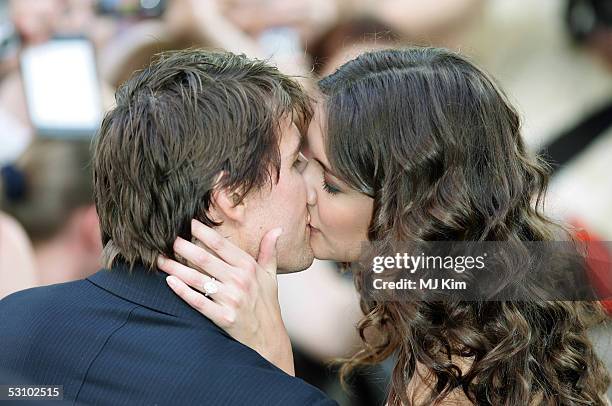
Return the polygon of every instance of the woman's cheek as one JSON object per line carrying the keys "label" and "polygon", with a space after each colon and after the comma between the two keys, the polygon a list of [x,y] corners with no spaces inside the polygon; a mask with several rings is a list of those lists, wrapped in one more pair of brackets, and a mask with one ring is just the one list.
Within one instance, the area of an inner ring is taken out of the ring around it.
{"label": "woman's cheek", "polygon": [[355,217],[350,205],[343,201],[343,199],[338,195],[330,197],[326,200],[324,219],[327,230],[333,234],[332,238],[343,240],[350,238],[351,230],[354,226]]}
{"label": "woman's cheek", "polygon": [[317,203],[319,211],[319,218],[321,222],[320,226],[324,231],[331,232],[335,226],[335,221],[334,217],[339,214],[338,213],[333,201],[331,201],[329,194],[323,190],[319,190],[318,199]]}

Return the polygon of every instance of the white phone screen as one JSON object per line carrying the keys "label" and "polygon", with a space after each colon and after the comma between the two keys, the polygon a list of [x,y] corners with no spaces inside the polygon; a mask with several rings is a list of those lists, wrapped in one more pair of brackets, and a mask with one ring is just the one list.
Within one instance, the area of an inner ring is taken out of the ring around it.
{"label": "white phone screen", "polygon": [[30,117],[35,128],[42,136],[63,137],[85,137],[92,136],[98,128],[102,115],[100,88],[95,65],[95,56],[92,44],[88,40],[80,38],[52,39],[46,43],[25,49],[21,57],[21,67]]}

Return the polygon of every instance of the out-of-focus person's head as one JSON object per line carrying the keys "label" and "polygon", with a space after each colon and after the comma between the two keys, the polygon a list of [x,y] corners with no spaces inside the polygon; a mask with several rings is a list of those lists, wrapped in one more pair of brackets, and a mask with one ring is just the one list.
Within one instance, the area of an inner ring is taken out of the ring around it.
{"label": "out-of-focus person's head", "polygon": [[64,230],[76,210],[91,207],[93,203],[93,189],[91,177],[90,141],[44,139],[38,138],[33,141],[15,163],[2,168],[2,208],[16,219],[23,225],[35,246],[55,237]]}
{"label": "out-of-focus person's head", "polygon": [[39,43],[48,40],[54,33],[61,17],[62,9],[62,0],[9,0],[11,17],[19,33],[21,38],[26,44]]}
{"label": "out-of-focus person's head", "polygon": [[[34,140],[15,163],[2,168],[0,180],[0,208],[18,220],[23,226],[34,245],[35,251],[40,264],[41,282],[46,283],[59,282],[79,278],[92,273],[99,267],[99,257],[101,252],[99,224],[93,201],[90,142],[83,140],[39,139]],[[58,270],[60,263],[64,263],[64,270]],[[58,264],[57,268],[50,265],[57,260]]]}
{"label": "out-of-focus person's head", "polygon": [[309,50],[314,59],[316,71],[323,77],[332,73],[342,65],[347,62],[368,51],[390,48],[398,44],[399,36],[393,32],[391,27],[374,18],[359,18],[345,21],[334,26],[321,37]]}
{"label": "out-of-focus person's head", "polygon": [[44,42],[56,35],[77,35],[86,33],[92,28],[94,21],[94,6],[97,0],[8,0],[11,20],[15,26],[24,45],[30,45]]}
{"label": "out-of-focus person's head", "polygon": [[277,244],[279,268],[289,271],[306,269],[313,258],[308,242],[308,219],[305,184],[300,172],[302,163],[298,151],[301,138],[300,128],[304,128],[311,114],[309,100],[298,84],[265,63],[229,53],[186,50],[161,54],[151,65],[128,80],[116,93],[116,107],[105,116],[96,142],[94,158],[94,188],[104,247],[103,262],[108,268],[117,257],[132,265],[139,262],[152,269],[159,253],[173,258],[173,244],[177,236],[190,240],[192,218],[214,227],[253,256],[257,255],[261,237],[272,228],[282,227],[284,231]]}
{"label": "out-of-focus person's head", "polygon": [[30,242],[25,232],[16,220],[0,212],[0,299],[14,292],[35,286],[38,284],[33,250]]}
{"label": "out-of-focus person's head", "polygon": [[304,44],[318,40],[322,34],[341,18],[341,3],[336,0],[293,0],[289,1],[281,0],[218,0],[217,2],[224,16],[233,24],[248,34],[257,37],[267,30],[282,27],[288,28],[297,33]]}
{"label": "out-of-focus person's head", "polygon": [[566,16],[566,21],[571,37],[578,43],[586,46],[592,50],[604,60],[612,70],[612,3],[608,0],[569,0],[567,3]]}

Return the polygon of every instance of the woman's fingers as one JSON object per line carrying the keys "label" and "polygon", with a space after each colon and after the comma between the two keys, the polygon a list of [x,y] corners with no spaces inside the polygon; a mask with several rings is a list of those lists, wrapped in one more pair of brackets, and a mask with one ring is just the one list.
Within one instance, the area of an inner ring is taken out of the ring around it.
{"label": "woman's fingers", "polygon": [[235,288],[232,284],[227,284],[223,283],[219,280],[212,281],[211,277],[203,274],[198,271],[170,259],[159,256],[157,263],[159,269],[180,280],[181,282],[198,291],[204,293],[206,292],[205,284],[211,281],[217,286],[216,292],[210,294],[209,298],[219,304],[225,304],[234,309],[240,305],[243,293]]}
{"label": "woman's fingers", "polygon": [[243,269],[253,267],[254,263],[255,262],[251,256],[236,246],[213,229],[196,220],[192,220],[191,224],[192,234],[195,237],[214,252],[228,264]]}
{"label": "woman's fingers", "polygon": [[190,286],[200,290],[203,285],[210,277],[203,274],[174,260],[160,256],[159,255],[157,262],[157,267],[164,272],[177,277]]}
{"label": "woman's fingers", "polygon": [[[170,274],[167,280],[172,290],[188,304],[207,317],[237,340],[249,346],[289,373],[293,373],[293,364],[291,354],[291,346],[283,323],[279,305],[276,275],[276,244],[282,230],[278,228],[267,232],[261,241],[258,262],[215,231],[194,220],[191,233],[211,251],[179,238],[175,242],[173,251],[190,262],[187,266],[166,258],[162,258],[158,268]],[[211,282],[200,270],[219,280],[213,281],[219,289],[207,289],[204,285]],[[209,291],[208,298],[197,291]],[[190,284],[197,290],[190,289]]]}
{"label": "woman's fingers", "polygon": [[[178,237],[174,243],[173,248],[176,253],[200,269],[219,280],[225,282],[231,279],[234,271],[230,265],[204,249],[188,241]],[[176,271],[189,272],[189,275],[196,275],[192,272],[200,273],[186,266],[177,263],[172,265]]]}
{"label": "woman's fingers", "polygon": [[202,294],[197,292],[192,289],[180,279],[175,276],[171,275],[166,278],[167,283],[174,292],[192,307],[210,319],[216,324],[225,323],[227,318],[222,306],[216,303]]}
{"label": "woman's fingers", "polygon": [[[179,279],[190,287],[199,291],[205,293],[205,284],[213,280],[211,277],[171,259],[165,257],[159,256],[157,261],[157,265],[160,270]],[[215,301],[220,302],[217,299],[222,297],[227,289],[225,285],[219,280],[212,281],[217,285],[218,292],[211,296],[215,296]]]}
{"label": "woman's fingers", "polygon": [[277,228],[268,232],[262,239],[260,243],[260,247],[259,252],[257,263],[265,270],[270,273],[276,274],[277,262],[277,248],[276,246],[278,239],[282,233],[282,228]]}

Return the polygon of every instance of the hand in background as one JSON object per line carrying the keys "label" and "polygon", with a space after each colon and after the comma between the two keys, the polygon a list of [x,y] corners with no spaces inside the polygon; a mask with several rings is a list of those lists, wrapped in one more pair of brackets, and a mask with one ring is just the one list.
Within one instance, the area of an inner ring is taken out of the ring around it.
{"label": "hand in background", "polygon": [[277,27],[289,27],[299,32],[302,43],[306,44],[317,39],[334,24],[340,19],[340,7],[339,0],[293,0],[289,1],[283,0],[220,0],[220,8],[227,19],[245,32],[255,37],[259,36],[266,29]]}
{"label": "hand in background", "polygon": [[221,12],[218,0],[173,0],[168,6],[164,18],[167,28],[172,35],[179,37],[189,37],[209,46],[237,53],[243,53],[251,57],[263,57],[256,42],[238,27],[228,20]]}

